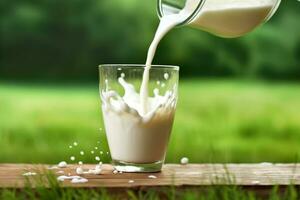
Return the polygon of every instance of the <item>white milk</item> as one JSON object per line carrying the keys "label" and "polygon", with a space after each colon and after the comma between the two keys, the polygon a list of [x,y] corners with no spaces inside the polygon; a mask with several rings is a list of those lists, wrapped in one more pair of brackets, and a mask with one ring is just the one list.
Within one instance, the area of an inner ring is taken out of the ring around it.
{"label": "white milk", "polygon": [[[192,26],[196,27],[223,37],[238,37],[243,35],[251,31],[264,21],[268,16],[274,6],[271,0],[226,0],[227,1],[219,0],[208,0],[203,6],[201,10],[191,23]],[[195,8],[195,6],[199,0],[188,0],[185,8],[184,9],[186,13],[191,13]]]}
{"label": "white milk", "polygon": [[[157,46],[166,33],[182,22],[193,12],[197,2],[196,0],[188,0],[184,9],[178,14],[167,15],[162,18],[152,43],[148,51],[147,59],[139,94],[133,86],[125,81],[123,76],[119,78],[119,82],[125,90],[125,94],[122,98],[117,92],[108,90],[101,91],[103,116],[109,145],[111,151],[111,155],[114,160],[136,163],[153,163],[159,161],[163,162],[173,122],[176,104],[177,86],[171,91],[167,91],[165,95],[160,96],[157,88],[154,92],[154,97],[149,97],[148,84],[151,65]],[[272,9],[272,5],[266,4],[264,0],[246,0],[242,3],[238,3],[233,0],[232,3],[222,3],[221,1],[215,0],[205,5],[202,10],[194,20],[192,24],[220,35],[230,37],[238,36],[250,31],[266,18],[270,10]]]}
{"label": "white milk", "polygon": [[154,97],[148,97],[147,99],[149,111],[143,116],[140,109],[140,95],[135,90],[134,86],[126,82],[123,77],[119,77],[119,82],[123,87],[125,91],[124,97],[120,97],[115,91],[101,91],[103,116],[109,145],[111,151],[111,155],[114,160],[136,163],[152,163],[164,160],[164,158],[173,122],[176,104],[176,88],[172,91],[167,91],[164,96],[160,96],[157,88],[154,92]]}

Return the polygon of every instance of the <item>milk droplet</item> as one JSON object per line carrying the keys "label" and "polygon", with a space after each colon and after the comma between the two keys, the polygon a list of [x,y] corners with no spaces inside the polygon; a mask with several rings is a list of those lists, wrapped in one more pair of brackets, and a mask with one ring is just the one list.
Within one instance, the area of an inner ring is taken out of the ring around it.
{"label": "milk droplet", "polygon": [[34,176],[38,173],[34,172],[27,172],[22,174],[24,175],[22,176]]}
{"label": "milk droplet", "polygon": [[96,151],[98,148],[98,147],[94,147]]}
{"label": "milk droplet", "polygon": [[165,87],[165,83],[163,83],[162,82],[161,87]]}
{"label": "milk droplet", "polygon": [[176,104],[174,101],[171,103],[171,107],[174,108]]}
{"label": "milk droplet", "polygon": [[157,177],[154,175],[149,175],[148,178],[152,179],[156,179]]}
{"label": "milk droplet", "polygon": [[76,142],[74,142],[73,145],[76,146],[79,144]]}
{"label": "milk droplet", "polygon": [[169,76],[168,72],[167,74],[166,72],[164,75],[165,80],[168,80]]}
{"label": "milk droplet", "polygon": [[156,88],[153,90],[154,95],[157,96],[159,95],[159,90],[160,89]]}
{"label": "milk droplet", "polygon": [[88,179],[81,177],[77,178],[73,178],[71,181],[71,183],[76,183],[74,184],[79,183],[84,183],[88,182]]}
{"label": "milk droplet", "polygon": [[128,183],[134,183],[134,180],[129,180]]}
{"label": "milk droplet", "polygon": [[81,178],[80,176],[67,176],[63,175],[56,178],[58,179],[56,180],[60,181],[69,180],[67,179]]}
{"label": "milk droplet", "polygon": [[181,161],[180,161],[182,165],[185,165],[189,163],[189,159],[186,157],[181,158]]}
{"label": "milk droplet", "polygon": [[100,163],[94,167],[96,168],[94,169],[101,169],[102,163],[100,164]]}
{"label": "milk droplet", "polygon": [[113,174],[117,174],[119,172],[117,170],[113,170]]}
{"label": "milk droplet", "polygon": [[70,160],[74,161],[75,160],[75,156],[71,156],[70,159]]}
{"label": "milk droplet", "polygon": [[58,167],[60,168],[64,168],[67,167],[67,163],[64,161],[62,161],[58,163]]}
{"label": "milk droplet", "polygon": [[98,155],[97,157],[96,155],[95,160],[100,161],[100,157]]}
{"label": "milk droplet", "polygon": [[101,170],[101,165],[96,165],[95,169],[89,169],[87,173],[89,174],[93,174],[97,175],[101,174],[102,168]]}
{"label": "milk droplet", "polygon": [[125,76],[125,74],[123,73],[121,73],[121,77],[124,78]]}
{"label": "milk droplet", "polygon": [[92,170],[92,173],[96,175],[102,174],[101,173],[102,169],[101,168],[99,169]]}
{"label": "milk droplet", "polygon": [[160,85],[160,81],[157,81],[156,84],[159,85]]}
{"label": "milk droplet", "polygon": [[53,169],[58,169],[58,166],[51,166],[46,169],[52,170]]}
{"label": "milk droplet", "polygon": [[83,169],[81,167],[77,167],[76,169],[76,173],[80,175],[83,174]]}
{"label": "milk droplet", "polygon": [[79,161],[78,164],[81,165],[84,163],[81,161]]}
{"label": "milk droplet", "polygon": [[70,145],[69,148],[72,148],[72,145]]}
{"label": "milk droplet", "polygon": [[260,181],[256,180],[255,180],[251,181],[252,184],[257,184],[255,185],[260,184]]}
{"label": "milk droplet", "polygon": [[100,151],[100,154],[103,154],[103,151]]}
{"label": "milk droplet", "polygon": [[80,151],[80,154],[83,155],[84,155],[84,151]]}
{"label": "milk droplet", "polygon": [[92,149],[91,154],[94,154],[94,151]]}
{"label": "milk droplet", "polygon": [[272,166],[273,164],[274,163],[267,162],[263,162],[259,164],[261,165],[268,166]]}

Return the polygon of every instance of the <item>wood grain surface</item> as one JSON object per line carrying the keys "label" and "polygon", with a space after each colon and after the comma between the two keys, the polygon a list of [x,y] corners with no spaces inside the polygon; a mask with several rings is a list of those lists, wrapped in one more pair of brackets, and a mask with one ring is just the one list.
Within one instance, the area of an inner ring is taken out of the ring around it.
{"label": "wood grain surface", "polygon": [[[179,186],[199,186],[222,185],[232,185],[264,187],[277,185],[284,186],[291,184],[300,186],[300,164],[282,164],[261,163],[257,164],[190,164],[186,165],[170,164],[165,164],[161,172],[157,173],[113,173],[114,167],[105,163],[102,167],[102,171],[100,175],[80,175],[88,179],[87,183],[74,184],[67,180],[61,183],[63,187],[84,187],[88,188],[93,187],[119,188],[168,186],[172,185]],[[65,175],[76,175],[76,169],[79,165],[70,165],[66,168],[52,168],[53,165],[40,164],[36,165],[30,164],[0,164],[0,187],[5,188],[20,188],[24,187],[26,178],[32,180],[38,177],[43,177],[50,172],[56,176]],[[83,165],[84,170],[93,169],[96,165]],[[23,176],[27,172],[36,172],[38,175],[30,176]],[[148,176],[153,174],[152,178]]]}

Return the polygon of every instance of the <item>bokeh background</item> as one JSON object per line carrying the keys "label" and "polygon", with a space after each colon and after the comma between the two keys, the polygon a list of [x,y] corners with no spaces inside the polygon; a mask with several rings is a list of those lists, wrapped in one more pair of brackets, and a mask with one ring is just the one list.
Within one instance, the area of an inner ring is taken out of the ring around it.
{"label": "bokeh background", "polygon": [[[0,4],[0,104],[0,162],[55,163],[62,160],[69,161],[71,155],[76,156],[76,161],[95,162],[95,156],[99,154],[104,162],[110,161],[101,114],[98,90],[98,77],[97,66],[102,63],[145,63],[146,53],[158,23],[155,0],[24,0],[15,1],[2,0]],[[181,66],[180,98],[176,118],[167,156],[167,162],[178,162],[182,156],[188,156],[192,162],[297,162],[300,153],[300,3],[296,0],[283,0],[279,9],[271,21],[245,36],[237,39],[222,39],[201,31],[185,27],[175,29],[161,42],[154,61],[157,64],[172,64]],[[80,149],[86,152],[84,156],[79,154]]]}

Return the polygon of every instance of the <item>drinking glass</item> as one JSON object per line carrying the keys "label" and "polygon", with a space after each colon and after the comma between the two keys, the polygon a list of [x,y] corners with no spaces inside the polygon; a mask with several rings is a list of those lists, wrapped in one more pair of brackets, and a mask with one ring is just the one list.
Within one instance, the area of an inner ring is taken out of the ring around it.
{"label": "drinking glass", "polygon": [[[154,110],[150,108],[146,116],[139,113],[139,97],[139,92],[142,81],[145,65],[125,64],[106,64],[99,66],[100,86],[100,94],[102,105],[102,111],[105,129],[113,165],[118,171],[131,172],[153,172],[160,171],[164,162],[168,143],[172,128],[178,95],[179,66],[155,65],[151,66],[148,85],[149,96],[148,103],[152,105],[156,105],[155,99],[165,103],[158,104]],[[127,89],[125,94],[124,86]]]}

